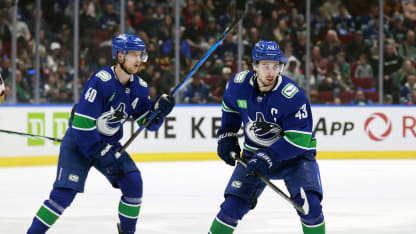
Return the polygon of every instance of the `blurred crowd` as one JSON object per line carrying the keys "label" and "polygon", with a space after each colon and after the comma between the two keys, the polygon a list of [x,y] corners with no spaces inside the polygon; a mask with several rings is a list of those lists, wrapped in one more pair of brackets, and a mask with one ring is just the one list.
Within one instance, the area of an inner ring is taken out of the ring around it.
{"label": "blurred crowd", "polygon": [[[306,35],[306,0],[249,0],[247,13],[243,21],[242,41],[243,49],[242,71],[251,69],[251,52],[254,44],[260,40],[275,40],[288,58],[283,74],[297,82],[302,89],[306,89],[305,67],[310,66],[309,89],[311,103],[364,105],[378,103],[379,71],[379,30],[383,30],[384,37],[383,90],[383,104],[416,104],[416,40],[415,36],[416,16],[416,3],[411,0],[384,0],[383,25],[379,24],[379,1],[342,0],[312,0],[311,15],[311,63],[306,65]],[[39,53],[40,57],[40,103],[72,103],[74,75],[73,56],[73,28],[74,0],[41,0],[42,6]],[[167,91],[175,85],[174,34],[174,1],[164,0],[126,0],[125,33],[138,35],[145,41],[150,60],[143,64],[138,75],[149,83],[151,98]],[[235,1],[211,0],[183,0],[179,2],[181,7],[180,28],[180,73],[182,78],[189,72],[191,67],[205,54],[236,15]],[[120,32],[120,0],[81,0],[80,4],[79,25],[79,75],[78,79],[80,91],[87,80],[98,68],[116,63],[111,59],[111,39]],[[209,58],[180,93],[180,103],[220,103],[227,82],[237,70],[237,30],[233,31]],[[34,103],[35,75],[35,45],[34,34],[36,18],[35,1],[19,1],[17,24],[17,47],[16,90],[18,103]],[[11,38],[13,13],[12,0],[2,0],[0,4],[0,71],[6,83],[6,103],[11,103]]]}

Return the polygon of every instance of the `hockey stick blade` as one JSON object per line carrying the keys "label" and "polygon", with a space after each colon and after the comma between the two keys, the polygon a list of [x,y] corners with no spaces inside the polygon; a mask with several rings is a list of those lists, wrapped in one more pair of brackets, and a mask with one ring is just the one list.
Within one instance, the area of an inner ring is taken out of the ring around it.
{"label": "hockey stick blade", "polygon": [[[237,16],[226,30],[222,34],[215,44],[207,51],[203,58],[200,59],[194,66],[189,74],[185,78],[185,79],[178,83],[171,91],[169,95],[171,96],[175,95],[178,90],[180,90],[187,80],[191,78],[192,76],[206,60],[212,53],[221,43],[225,38],[245,15],[245,8],[246,0],[238,0],[237,2],[238,12]],[[155,112],[149,117],[148,117],[135,133],[131,136],[119,151],[115,155],[116,158],[119,158],[126,149],[141,132],[151,123],[154,118],[156,118],[159,112]]]}
{"label": "hockey stick blade", "polygon": [[34,138],[44,139],[51,140],[57,142],[61,142],[62,140],[63,139],[50,137],[45,136],[32,134],[20,132],[14,131],[12,131],[0,129],[0,132],[10,134],[22,136]]}
{"label": "hockey stick blade", "polygon": [[[269,180],[265,177],[255,170],[254,175],[256,176],[264,183],[283,198],[288,202],[297,210],[303,214],[306,215],[310,214],[309,213],[309,204],[307,200],[306,195],[302,187],[301,188],[300,190],[301,196],[304,200],[305,201],[303,206],[301,206],[295,202],[287,195]],[[235,152],[231,152],[231,157],[233,158],[239,163],[245,167],[247,167],[247,163],[239,156],[236,155]]]}

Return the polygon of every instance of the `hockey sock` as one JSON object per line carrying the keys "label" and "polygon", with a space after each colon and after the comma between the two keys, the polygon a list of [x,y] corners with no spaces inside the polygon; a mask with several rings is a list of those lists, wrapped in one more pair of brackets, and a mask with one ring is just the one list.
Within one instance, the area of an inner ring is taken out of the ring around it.
{"label": "hockey sock", "polygon": [[141,199],[133,199],[125,197],[122,197],[120,201],[118,211],[119,209],[119,214],[120,224],[123,231],[123,233],[127,234],[134,233],[136,228],[136,225],[140,210],[141,206]]}
{"label": "hockey sock", "polygon": [[325,234],[325,222],[320,223],[322,224],[314,225],[307,225],[303,223],[302,222],[303,233],[306,234]]}
{"label": "hockey sock", "polygon": [[41,206],[33,219],[32,225],[30,227],[27,233],[30,234],[42,234],[46,232],[56,221],[61,215],[65,209],[65,208],[69,206],[75,197],[76,193],[74,190],[54,188],[50,194],[49,200],[45,200],[42,206]]}
{"label": "hockey sock", "polygon": [[231,195],[227,196],[225,200],[221,206],[221,210],[216,217],[213,222],[210,229],[210,234],[232,234],[238,223],[238,220],[241,220],[245,214],[249,211],[250,207],[250,202],[235,196]]}
{"label": "hockey sock", "polygon": [[142,182],[141,175],[139,171],[135,171],[125,175],[120,179],[119,184],[121,190],[123,194],[120,201],[118,210],[119,212],[120,225],[122,230],[124,234],[134,233],[136,229],[136,226],[141,206],[142,196]]}
{"label": "hockey sock", "polygon": [[218,215],[217,216],[214,220],[210,228],[209,234],[232,234],[234,231],[236,227],[236,225],[234,226],[226,223],[219,218]]}
{"label": "hockey sock", "polygon": [[[301,219],[302,225],[303,230],[304,234],[325,234],[325,224],[324,217],[322,212],[322,208],[320,199],[317,193],[309,191],[307,191],[306,194],[308,201],[310,209],[310,210],[308,215],[304,215],[298,212],[299,215]],[[294,199],[295,202],[301,205],[303,205],[303,199],[299,196],[301,195],[297,195]]]}

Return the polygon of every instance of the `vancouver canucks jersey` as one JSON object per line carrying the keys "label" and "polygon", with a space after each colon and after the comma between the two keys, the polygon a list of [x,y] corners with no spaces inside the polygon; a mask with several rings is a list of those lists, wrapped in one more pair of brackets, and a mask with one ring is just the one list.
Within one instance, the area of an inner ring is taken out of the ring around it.
{"label": "vancouver canucks jersey", "polygon": [[71,130],[81,151],[88,157],[97,152],[102,143],[114,144],[118,142],[123,135],[123,131],[122,124],[130,117],[134,118],[141,125],[153,103],[149,97],[149,91],[147,83],[133,73],[127,85],[122,85],[116,77],[113,67],[105,67],[95,72],[85,85],[83,92],[73,114],[70,124]]}
{"label": "vancouver canucks jersey", "polygon": [[269,92],[261,94],[257,87],[257,76],[255,72],[251,71],[243,71],[234,75],[232,79],[228,82],[226,90],[223,97],[222,108],[223,113],[222,118],[222,127],[228,131],[236,132],[240,129],[242,121],[244,128],[244,149],[253,152],[260,148],[270,148],[277,156],[277,160],[283,160],[295,157],[307,151],[310,151],[316,154],[316,140],[312,131],[312,116],[309,102],[304,94],[296,84],[290,78],[283,76],[278,76],[275,87]]}

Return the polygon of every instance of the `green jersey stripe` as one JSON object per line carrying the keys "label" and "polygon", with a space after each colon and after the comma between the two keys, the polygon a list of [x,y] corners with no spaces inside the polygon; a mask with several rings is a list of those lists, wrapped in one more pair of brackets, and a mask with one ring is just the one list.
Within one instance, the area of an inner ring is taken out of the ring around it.
{"label": "green jersey stripe", "polygon": [[234,227],[223,222],[216,217],[213,222],[210,228],[210,233],[215,234],[232,234],[235,228]]}
{"label": "green jersey stripe", "polygon": [[285,134],[284,139],[296,147],[304,149],[315,149],[316,147],[316,139],[312,139],[312,134],[307,132],[295,131],[285,131]]}
{"label": "green jersey stripe", "polygon": [[95,119],[88,116],[75,113],[73,117],[72,123],[72,127],[75,129],[82,130],[92,130],[96,128],[96,121]]}
{"label": "green jersey stripe", "polygon": [[138,118],[137,117],[136,123],[141,127],[143,125],[144,121],[146,118],[149,112],[150,111],[147,111]]}
{"label": "green jersey stripe", "polygon": [[38,211],[36,215],[40,221],[43,221],[46,225],[50,226],[53,225],[60,216],[60,215],[49,208],[43,205],[42,205]]}
{"label": "green jersey stripe", "polygon": [[258,150],[259,148],[248,146],[245,142],[243,145],[244,149],[248,150],[249,151],[254,152]]}
{"label": "green jersey stripe", "polygon": [[141,204],[134,205],[123,203],[125,202],[120,201],[119,206],[119,213],[123,216],[130,218],[136,218],[138,217],[141,206]]}
{"label": "green jersey stripe", "polygon": [[223,100],[222,102],[222,107],[223,111],[228,112],[234,113],[238,113],[239,115],[239,112],[232,109],[227,106],[224,102]]}

